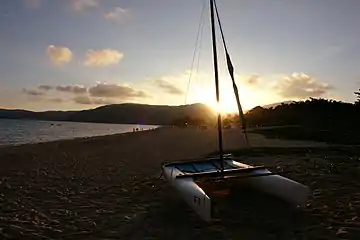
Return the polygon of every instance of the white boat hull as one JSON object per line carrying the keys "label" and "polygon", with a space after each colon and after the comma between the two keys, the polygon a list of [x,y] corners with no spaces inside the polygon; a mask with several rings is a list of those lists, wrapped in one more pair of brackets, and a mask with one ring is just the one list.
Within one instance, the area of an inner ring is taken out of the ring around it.
{"label": "white boat hull", "polygon": [[[277,197],[293,205],[303,207],[307,202],[309,191],[308,187],[300,183],[296,182],[292,180],[279,175],[270,175],[266,176],[263,176],[241,179],[245,184],[258,190],[269,194]],[[255,175],[270,174],[271,172],[266,169],[261,170],[256,170],[251,174]],[[240,162],[233,161],[236,165],[244,167],[251,167],[250,165],[239,163]]]}
{"label": "white boat hull", "polygon": [[164,167],[164,175],[167,180],[171,185],[179,194],[183,199],[202,219],[206,221],[211,221],[211,201],[209,197],[193,180],[192,178],[175,179],[181,172],[177,169],[172,168],[174,167]]}
{"label": "white boat hull", "polygon": [[[257,169],[246,174],[245,178],[242,173],[242,177],[238,179],[234,178],[235,182],[241,183],[241,185],[245,185],[266,193],[277,197],[296,206],[302,207],[306,204],[309,192],[308,187],[292,180],[278,175],[271,175],[270,171],[266,169]],[[181,171],[178,167],[184,163],[177,164],[163,165],[163,175],[170,184],[179,194],[188,205],[204,220],[208,222],[212,220],[211,211],[211,199],[207,194],[195,181],[191,174],[186,178],[187,172]],[[245,169],[254,168],[252,166],[232,160],[225,160],[226,165],[234,169]],[[200,161],[195,163],[195,167],[202,166]],[[209,171],[204,171],[198,172],[195,174],[208,173]],[[210,161],[209,160],[205,160],[206,164]],[[226,175],[230,175],[227,172]],[[180,179],[179,176],[183,176]]]}

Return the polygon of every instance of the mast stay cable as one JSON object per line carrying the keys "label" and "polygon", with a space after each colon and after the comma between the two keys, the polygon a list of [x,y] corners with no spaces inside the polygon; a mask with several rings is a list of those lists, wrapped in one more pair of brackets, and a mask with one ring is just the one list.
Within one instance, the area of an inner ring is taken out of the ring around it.
{"label": "mast stay cable", "polygon": [[240,102],[238,90],[234,77],[234,68],[231,60],[230,55],[228,52],[227,47],[225,40],[223,31],[219,15],[218,10],[216,3],[216,0],[213,0],[218,22],[219,25],[223,43],[226,56],[226,60],[228,68],[229,73],[232,80],[232,81],[234,92],[236,98],[239,114],[240,120],[242,125],[242,129],[248,146],[250,146],[249,141],[246,130],[246,123],[244,114]]}
{"label": "mast stay cable", "polygon": [[[196,54],[199,46],[200,49],[201,47],[201,42],[203,29],[203,25],[204,13],[206,4],[206,0],[203,0],[202,8],[201,11],[200,20],[198,26],[197,35],[194,49],[193,54],[191,66],[189,75],[189,79],[187,85],[187,89],[185,95],[185,106],[187,103],[188,97],[193,71],[195,60]],[[197,71],[198,71],[200,59],[200,51],[199,54],[197,65]]]}

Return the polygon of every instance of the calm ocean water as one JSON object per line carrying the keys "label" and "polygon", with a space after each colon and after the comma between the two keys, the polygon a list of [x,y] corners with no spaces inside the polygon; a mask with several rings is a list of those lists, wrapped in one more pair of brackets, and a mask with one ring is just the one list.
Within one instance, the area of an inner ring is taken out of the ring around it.
{"label": "calm ocean water", "polygon": [[112,124],[92,123],[62,122],[46,121],[20,120],[14,120],[0,119],[0,145],[16,145],[32,143],[52,141],[62,139],[71,139],[81,137],[86,137],[108,135],[120,133],[131,132],[136,128],[147,130],[158,127],[159,126],[147,125]]}

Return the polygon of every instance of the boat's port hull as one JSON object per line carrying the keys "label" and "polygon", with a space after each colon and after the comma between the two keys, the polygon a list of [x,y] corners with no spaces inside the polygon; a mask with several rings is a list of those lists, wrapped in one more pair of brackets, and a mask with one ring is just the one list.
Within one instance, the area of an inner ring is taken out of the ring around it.
{"label": "boat's port hull", "polygon": [[[270,175],[266,176],[261,176],[241,179],[242,183],[243,184],[269,194],[277,197],[287,202],[296,206],[304,206],[307,202],[308,197],[309,193],[309,188],[301,183],[296,182],[292,180],[279,175]],[[255,175],[259,175],[271,173],[268,169],[261,169],[260,170],[256,170],[251,174]],[[249,167],[249,165],[244,164],[234,161],[233,161],[235,165]]]}

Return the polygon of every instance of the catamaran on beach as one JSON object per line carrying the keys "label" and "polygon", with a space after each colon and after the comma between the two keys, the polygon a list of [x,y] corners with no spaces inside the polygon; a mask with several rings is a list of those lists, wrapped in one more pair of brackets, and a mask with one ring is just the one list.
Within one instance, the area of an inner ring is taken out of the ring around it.
{"label": "catamaran on beach", "polygon": [[[0,110],[0,117],[6,118],[88,122],[84,136],[73,129],[79,124],[46,122],[34,125],[32,120],[25,124],[29,134],[19,134],[22,120],[0,125],[0,139],[19,144],[0,147],[0,239],[73,240],[124,239],[128,240],[149,239],[179,240],[188,239],[360,239],[360,152],[358,134],[360,92],[356,104],[314,100],[267,108],[264,104],[273,99],[267,95],[266,76],[280,71],[310,70],[302,64],[313,67],[314,48],[321,52],[327,46],[324,37],[329,35],[328,41],[337,41],[336,36],[355,38],[342,32],[351,28],[341,28],[331,23],[325,26],[323,19],[333,20],[347,27],[356,22],[353,17],[358,16],[355,1],[333,4],[323,1],[282,1],[229,1],[203,0],[203,10],[209,6],[212,46],[214,70],[215,94],[208,95],[207,83],[198,85],[197,101],[210,104],[163,105],[172,104],[185,92],[166,84],[153,86],[146,91],[149,78],[140,83],[142,77],[157,78],[182,69],[184,44],[174,51],[175,40],[187,45],[186,33],[193,24],[192,15],[199,1],[188,0],[126,1],[75,0],[71,1],[20,1],[38,4],[26,9],[17,1],[8,1],[4,5],[4,24],[0,24],[6,36],[8,25],[16,30],[16,36],[0,37],[2,49],[1,76],[6,81],[1,86],[2,107],[17,108],[12,110]],[[245,73],[256,67],[262,76],[256,89],[238,93],[233,64],[224,36],[223,23],[228,26],[233,21],[236,29],[231,37],[250,35],[238,41],[239,56],[246,61],[242,65]],[[293,75],[277,83],[293,82],[303,95],[326,92],[331,86],[306,74]],[[230,91],[220,88],[226,84],[219,76],[217,47],[222,44],[224,50],[229,74]],[[216,112],[211,99],[216,99],[218,104],[226,102],[232,96],[231,83],[235,97],[231,106],[222,111],[237,110],[241,125],[233,128],[239,121],[223,117],[221,110]],[[92,122],[136,124],[123,131],[114,131],[106,125],[95,134],[97,128]],[[251,98],[251,104],[260,104],[244,116],[243,109]],[[74,14],[57,10],[75,3]],[[114,79],[112,83],[91,85],[92,80]],[[65,111],[83,106],[107,105],[86,110]],[[155,130],[142,131],[143,124],[155,124]],[[105,63],[122,65],[97,70],[87,67],[105,67]],[[31,102],[16,95],[24,87],[22,94],[37,101]],[[62,111],[47,111],[48,107],[63,105]],[[111,53],[117,55],[109,61],[97,61],[98,57],[107,59]],[[118,105],[116,101],[138,101],[146,104],[125,103]],[[49,60],[62,66],[45,65],[45,56]],[[25,136],[29,140],[34,136],[38,141],[24,141],[17,136]],[[21,108],[45,109],[45,112],[29,111]],[[245,52],[243,46],[254,46],[254,51]],[[124,15],[133,19],[123,25]],[[329,71],[320,69],[316,74],[325,75]],[[267,98],[262,103],[255,101],[257,97]],[[49,44],[46,54],[38,52]],[[148,35],[168,37],[162,40]],[[342,70],[340,63],[332,71]],[[59,46],[52,45],[57,38]],[[134,86],[125,85],[125,79]],[[75,79],[85,86],[76,85]],[[225,13],[230,21],[225,23]],[[156,95],[154,101],[147,98]],[[161,169],[163,179],[159,178]]]}
{"label": "catamaran on beach", "polygon": [[[286,178],[281,176],[277,173],[272,173],[264,166],[253,166],[242,163],[234,158],[230,155],[224,155],[223,147],[222,126],[222,119],[221,112],[218,110],[217,124],[218,134],[219,156],[202,159],[191,159],[191,161],[172,162],[162,165],[163,173],[166,179],[185,201],[204,221],[212,221],[213,210],[212,195],[219,191],[231,189],[233,185],[241,183],[255,188],[258,190],[271,194],[296,206],[304,206],[308,198],[309,190],[305,185]],[[218,68],[215,17],[219,26],[226,57],[226,60],[236,99],[244,136],[248,143],[248,137],[246,131],[246,124],[239,97],[238,90],[234,77],[234,68],[226,44],[223,31],[217,6],[215,0],[210,0],[210,12],[213,54],[214,69],[216,93],[216,98],[218,105],[220,101]]]}

